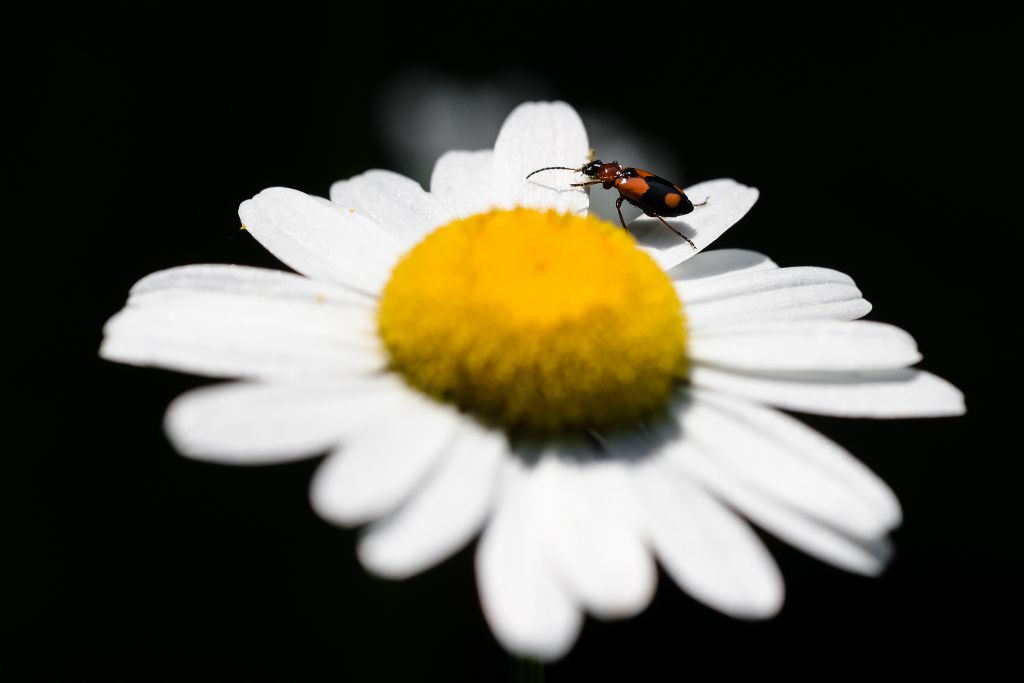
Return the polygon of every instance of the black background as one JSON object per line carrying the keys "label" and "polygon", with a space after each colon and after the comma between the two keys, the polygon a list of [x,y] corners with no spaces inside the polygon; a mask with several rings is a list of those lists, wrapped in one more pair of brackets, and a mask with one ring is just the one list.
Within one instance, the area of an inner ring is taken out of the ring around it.
{"label": "black background", "polygon": [[976,673],[999,665],[1009,653],[1019,602],[1020,445],[1008,436],[1019,404],[1018,294],[1013,279],[1020,218],[1003,162],[1011,154],[1003,103],[1020,82],[1007,73],[1011,51],[997,18],[759,12],[648,2],[613,10],[506,5],[485,13],[435,5],[418,11],[282,6],[189,10],[160,2],[68,14],[43,8],[16,11],[4,28],[7,152],[6,340],[16,344],[3,371],[14,408],[5,419],[14,444],[6,454],[7,590],[3,615],[8,666],[26,666],[19,678],[147,678],[166,673],[300,680],[504,680],[516,671],[483,622],[474,585],[471,548],[421,576],[397,584],[369,576],[354,559],[355,532],[324,524],[309,508],[306,488],[317,462],[247,469],[195,463],[175,455],[161,434],[162,410],[172,398],[203,379],[106,363],[96,357],[102,323],[121,307],[130,284],[151,271],[197,261],[280,266],[238,228],[237,204],[266,186],[283,185],[323,195],[331,182],[372,167],[394,167],[373,121],[380,88],[409,65],[429,65],[456,78],[483,79],[510,67],[543,75],[556,95],[576,105],[618,111],[684,161],[684,184],[725,175],[762,189],[756,209],[716,244],[764,250],[782,265],[821,265],[851,273],[875,308],[870,318],[895,323],[917,337],[928,367],[966,392],[968,416],[944,420],[852,421],[809,417],[806,421],[849,448],[891,485],[905,506],[905,525],[894,534],[899,554],[882,579],[843,574],[767,538],[788,582],[783,614],[765,623],[739,623],[694,603],[663,576],[653,605],[636,619],[609,624],[589,620],[571,655],[546,670],[546,680],[674,679],[709,673],[822,677],[858,669],[874,675],[959,670]]}

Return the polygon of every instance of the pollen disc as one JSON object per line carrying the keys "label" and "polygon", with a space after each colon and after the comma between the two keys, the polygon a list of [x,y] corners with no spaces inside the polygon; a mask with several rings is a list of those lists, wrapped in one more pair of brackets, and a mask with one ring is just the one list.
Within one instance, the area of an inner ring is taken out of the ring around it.
{"label": "pollen disc", "polygon": [[403,375],[411,386],[513,432],[558,433],[589,429],[606,430],[648,418],[664,407],[686,370],[684,317],[676,291],[668,277],[625,231],[597,218],[519,209],[497,210],[455,221],[435,230],[401,259],[381,295],[377,328],[389,356],[391,369]]}

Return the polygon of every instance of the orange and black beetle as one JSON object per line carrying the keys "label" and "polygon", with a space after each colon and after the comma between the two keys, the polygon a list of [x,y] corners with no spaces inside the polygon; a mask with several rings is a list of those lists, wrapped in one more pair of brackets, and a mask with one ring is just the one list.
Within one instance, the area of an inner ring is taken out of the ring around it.
{"label": "orange and black beetle", "polygon": [[559,167],[547,167],[531,172],[527,178],[541,171],[558,169],[575,171],[594,179],[581,183],[573,183],[572,187],[584,187],[600,183],[604,189],[616,188],[620,195],[615,204],[623,229],[627,228],[621,212],[621,205],[624,200],[639,208],[648,216],[658,218],[663,224],[689,243],[696,250],[694,243],[666,221],[662,217],[675,217],[688,214],[693,211],[695,206],[702,206],[706,201],[696,205],[692,204],[681,187],[647,171],[631,167],[624,167],[617,162],[603,163],[599,160],[594,160],[579,168]]}

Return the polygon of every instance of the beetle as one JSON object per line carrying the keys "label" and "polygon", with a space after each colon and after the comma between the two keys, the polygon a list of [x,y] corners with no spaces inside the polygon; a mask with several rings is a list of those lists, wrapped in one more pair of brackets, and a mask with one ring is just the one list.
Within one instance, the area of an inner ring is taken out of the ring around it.
{"label": "beetle", "polygon": [[703,206],[708,200],[694,205],[680,186],[645,170],[631,167],[624,167],[617,162],[604,163],[599,160],[593,160],[578,168],[573,168],[556,166],[537,169],[526,176],[527,179],[539,172],[549,170],[568,170],[580,173],[592,179],[581,183],[572,183],[571,187],[584,187],[599,184],[605,189],[617,189],[620,195],[615,204],[623,229],[627,228],[621,212],[621,204],[625,201],[641,209],[645,215],[659,219],[662,223],[680,237],[685,240],[696,250],[694,243],[666,221],[662,217],[676,217],[691,213],[695,206]]}

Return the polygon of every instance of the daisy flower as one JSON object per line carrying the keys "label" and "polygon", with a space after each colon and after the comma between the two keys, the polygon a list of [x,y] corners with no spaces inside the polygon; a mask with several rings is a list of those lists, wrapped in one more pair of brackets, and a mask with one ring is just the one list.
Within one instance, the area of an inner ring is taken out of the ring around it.
{"label": "daisy flower", "polygon": [[[297,274],[239,266],[193,265],[150,274],[133,287],[127,305],[108,322],[100,355],[111,360],[237,380],[188,392],[173,402],[166,415],[166,433],[184,455],[225,464],[279,463],[329,452],[310,485],[313,508],[341,526],[364,525],[357,554],[369,572],[397,579],[423,572],[482,534],[476,550],[477,583],[485,616],[498,640],[511,652],[546,660],[562,657],[576,639],[585,613],[608,619],[635,615],[652,600],[659,564],[684,591],[716,610],[744,619],[775,615],[784,600],[781,573],[749,523],[836,567],[868,575],[879,573],[889,553],[888,532],[900,523],[900,507],[890,488],[839,446],[777,409],[850,417],[918,417],[962,414],[963,396],[945,380],[911,367],[921,359],[913,339],[897,327],[858,320],[871,309],[849,276],[821,267],[780,267],[763,254],[733,249],[698,253],[654,219],[642,217],[625,230],[587,215],[588,194],[568,186],[581,178],[568,170],[524,180],[540,166],[583,164],[590,146],[579,116],[565,103],[528,103],[510,113],[492,150],[447,152],[436,164],[428,191],[400,175],[377,170],[334,184],[330,201],[285,188],[266,189],[239,207],[244,228]],[[757,190],[723,178],[688,188],[692,200],[708,204],[672,223],[702,250],[744,215],[757,200]]]}

